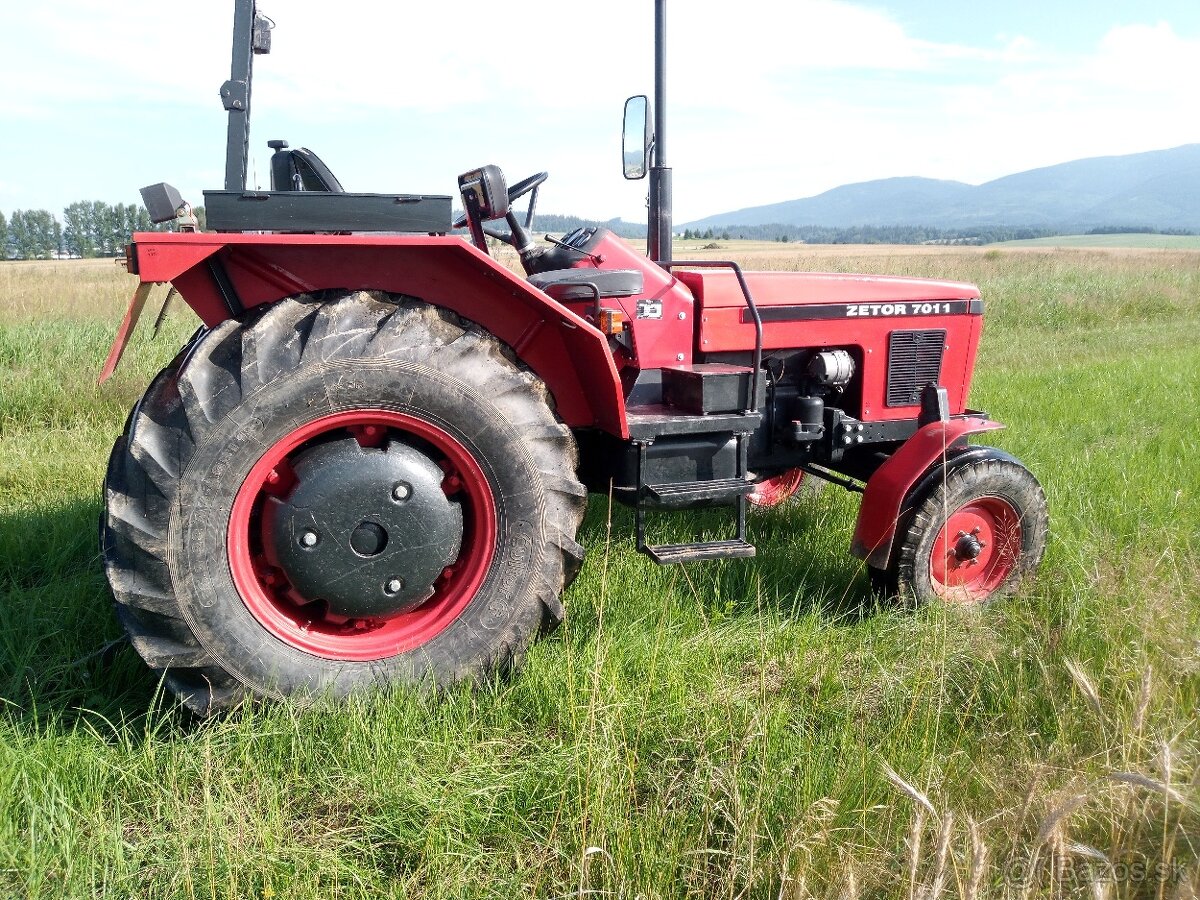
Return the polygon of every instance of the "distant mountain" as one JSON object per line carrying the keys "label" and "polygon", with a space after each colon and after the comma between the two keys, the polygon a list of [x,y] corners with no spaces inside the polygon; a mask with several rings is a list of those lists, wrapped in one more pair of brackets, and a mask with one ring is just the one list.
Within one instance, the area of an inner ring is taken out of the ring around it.
{"label": "distant mountain", "polygon": [[697,228],[771,224],[829,226],[833,227],[911,225],[945,228],[1016,225],[1082,229],[1113,225],[1159,228],[1200,229],[1200,144],[1190,144],[1172,149],[1117,156],[1083,159],[1015,174],[976,186],[958,182],[915,177],[891,178],[841,186],[816,196],[723,213],[675,226]]}

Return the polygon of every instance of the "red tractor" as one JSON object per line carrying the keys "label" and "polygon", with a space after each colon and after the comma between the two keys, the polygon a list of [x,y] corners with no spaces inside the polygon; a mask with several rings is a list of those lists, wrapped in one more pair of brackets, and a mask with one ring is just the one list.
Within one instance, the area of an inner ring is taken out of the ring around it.
{"label": "red tractor", "polygon": [[[104,372],[111,374],[152,285],[169,282],[204,323],[136,405],[114,447],[106,476],[103,556],[120,618],[137,650],[189,707],[205,714],[252,696],[339,696],[392,683],[449,685],[513,668],[534,636],[563,619],[562,595],[584,557],[576,538],[589,491],[608,493],[636,510],[637,547],[659,564],[755,555],[746,528],[747,503],[777,503],[812,476],[864,494],[851,547],[879,589],[920,600],[981,603],[1012,589],[1042,558],[1047,528],[1045,498],[1035,477],[1004,451],[967,444],[967,436],[1002,427],[966,405],[983,315],[979,291],[969,284],[890,277],[743,271],[732,262],[673,260],[664,113],[664,0],[656,0],[656,114],[644,96],[626,102],[623,162],[626,178],[651,177],[647,257],[603,228],[584,228],[538,243],[530,235],[541,172],[510,187],[499,169],[488,165],[459,177],[464,216],[452,224],[450,196],[348,194],[316,155],[272,140],[271,191],[246,189],[252,58],[270,49],[270,23],[249,0],[235,0],[233,74],[220,91],[230,118],[225,190],[205,192],[208,230],[200,233],[177,191],[162,183],[142,191],[153,218],[178,224],[174,233],[137,233],[127,251],[127,268],[141,280]],[[645,512],[715,505],[731,509],[728,539],[670,546],[647,544]],[[528,276],[523,280],[488,254],[488,235],[514,247]],[[528,212],[520,218],[512,204],[528,193]]]}

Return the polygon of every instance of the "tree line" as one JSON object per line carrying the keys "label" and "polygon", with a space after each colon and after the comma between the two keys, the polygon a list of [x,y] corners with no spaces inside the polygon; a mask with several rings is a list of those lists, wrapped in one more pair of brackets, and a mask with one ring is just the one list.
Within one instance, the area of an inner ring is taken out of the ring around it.
{"label": "tree line", "polygon": [[[61,221],[46,209],[16,210],[8,217],[0,210],[0,259],[84,258],[119,255],[135,231],[169,231],[170,224],[153,225],[146,209],[138,204],[110,204],[100,201],[77,201],[64,208]],[[987,226],[961,229],[943,229],[918,226],[874,226],[834,227],[771,224],[684,229],[675,235],[685,240],[719,240],[742,239],[821,244],[980,244],[1045,237],[1084,232],[1084,228],[1072,229],[1036,227]],[[645,226],[616,219],[601,221],[566,215],[538,215],[535,224],[539,231],[564,233],[578,227],[605,226],[624,238],[644,238]],[[1188,230],[1121,226],[1088,229],[1089,234],[1132,233],[1191,234]],[[204,211],[202,207],[194,209],[204,229]]]}
{"label": "tree line", "polygon": [[110,204],[100,201],[77,201],[63,209],[61,220],[45,209],[15,210],[7,217],[0,210],[0,258],[15,259],[85,258],[119,255],[135,231],[167,231],[167,225],[153,225],[146,209],[138,204]]}

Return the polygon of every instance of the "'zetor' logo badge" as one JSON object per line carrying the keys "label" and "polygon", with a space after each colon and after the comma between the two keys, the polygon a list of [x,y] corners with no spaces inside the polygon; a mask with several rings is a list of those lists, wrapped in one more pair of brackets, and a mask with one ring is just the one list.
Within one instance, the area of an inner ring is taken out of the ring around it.
{"label": "'zetor' logo badge", "polygon": [[948,314],[952,312],[952,305],[948,302],[922,302],[916,303],[854,304],[846,306],[846,317],[852,317],[922,315]]}

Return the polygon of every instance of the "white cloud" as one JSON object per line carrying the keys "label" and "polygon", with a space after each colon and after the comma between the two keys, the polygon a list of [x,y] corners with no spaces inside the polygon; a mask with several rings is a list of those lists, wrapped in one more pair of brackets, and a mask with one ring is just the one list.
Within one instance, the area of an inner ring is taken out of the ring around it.
{"label": "white cloud", "polygon": [[[676,169],[676,217],[680,221],[727,209],[805,196],[849,181],[908,174],[976,181],[1082,156],[1139,151],[1200,140],[1193,95],[1200,78],[1200,38],[1155,20],[1112,28],[1089,53],[1070,55],[1022,36],[1019,19],[1008,34],[979,46],[926,41],[885,8],[837,0],[746,0],[736,7],[717,0],[690,0],[669,5],[670,162]],[[514,178],[542,168],[553,174],[540,208],[599,216],[640,216],[645,185],[621,182],[616,163],[620,101],[630,93],[651,91],[652,15],[648,0],[611,0],[601,6],[505,7],[477,0],[427,4],[341,0],[260,0],[261,9],[278,20],[272,55],[258,60],[254,96],[256,169],[264,173],[267,137],[286,137],[321,151],[346,183],[358,189],[451,190],[455,173],[488,160],[502,163]],[[88,142],[96,166],[131,186],[165,176],[213,187],[225,138],[217,89],[229,74],[230,3],[128,0],[115,4],[58,0],[7,8],[0,38],[0,81],[22,87],[0,96],[0,122],[22,130],[30,183],[85,196],[70,177],[90,177],[55,158],[57,135],[67,127]],[[17,151],[0,141],[0,156],[9,160]],[[0,191],[0,207],[11,204],[12,188]],[[161,125],[169,112],[175,134]]]}
{"label": "white cloud", "polygon": [[[717,130],[690,145],[674,163],[710,177],[698,215],[811,195],[843,183],[903,175],[918,175],[977,183],[1019,171],[1082,157],[1136,152],[1200,141],[1200,124],[1196,124],[1194,90],[1200,79],[1200,37],[1182,37],[1167,23],[1113,27],[1089,54],[1065,54],[1018,36],[1006,38],[1001,51],[955,47],[933,47],[923,68],[840,74],[826,70],[794,72],[795,91],[788,97],[775,92],[765,104],[752,99]],[[737,184],[722,174],[731,159],[749,159]],[[677,198],[676,207],[686,218],[693,204]],[[677,190],[689,180],[686,174],[676,173]],[[955,59],[970,58],[969,70]]]}

